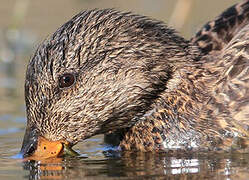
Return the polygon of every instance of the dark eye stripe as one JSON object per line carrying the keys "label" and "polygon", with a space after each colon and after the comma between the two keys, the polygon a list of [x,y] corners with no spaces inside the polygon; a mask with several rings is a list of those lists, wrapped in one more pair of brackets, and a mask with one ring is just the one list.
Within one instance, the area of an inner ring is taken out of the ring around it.
{"label": "dark eye stripe", "polygon": [[75,81],[75,75],[68,73],[64,74],[59,78],[59,86],[60,88],[64,88],[69,87],[73,85]]}

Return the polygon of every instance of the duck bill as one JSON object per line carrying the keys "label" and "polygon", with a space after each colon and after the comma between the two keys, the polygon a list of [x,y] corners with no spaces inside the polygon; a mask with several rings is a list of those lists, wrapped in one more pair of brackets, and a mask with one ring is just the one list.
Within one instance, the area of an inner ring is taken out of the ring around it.
{"label": "duck bill", "polygon": [[61,155],[63,151],[63,145],[68,143],[64,141],[50,141],[43,137],[38,135],[37,131],[35,129],[31,130],[28,128],[27,127],[25,134],[21,150],[21,153],[25,159],[30,159],[37,160],[50,158],[57,157]]}
{"label": "duck bill", "polygon": [[39,136],[38,139],[37,143],[37,147],[33,154],[29,157],[32,159],[45,159],[55,157],[59,157],[63,152],[63,146],[64,142],[60,141],[50,141],[43,137]]}
{"label": "duck bill", "polygon": [[23,141],[22,147],[20,152],[23,157],[25,158],[31,156],[35,151],[37,147],[38,141],[38,134],[36,130],[35,129],[31,130],[32,128],[27,127],[25,133]]}

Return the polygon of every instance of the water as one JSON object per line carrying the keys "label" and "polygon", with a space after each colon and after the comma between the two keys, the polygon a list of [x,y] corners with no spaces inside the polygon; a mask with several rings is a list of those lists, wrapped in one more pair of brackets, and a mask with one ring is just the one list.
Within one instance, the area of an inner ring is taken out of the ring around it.
{"label": "water", "polygon": [[[181,34],[188,38],[204,23],[211,19],[221,12],[225,8],[238,1],[235,0],[219,1],[212,0],[208,1],[188,0],[183,0],[191,4],[189,14],[182,22],[178,19],[180,23],[176,23],[177,15],[173,15],[176,0],[161,0],[155,1],[143,0],[131,1],[111,0],[107,1],[87,0],[56,0],[52,1],[46,0],[41,1],[21,0],[15,1],[1,1],[0,14],[1,15],[0,22],[0,180],[5,179],[174,179],[248,179],[249,177],[249,153],[238,153],[216,154],[211,153],[203,154],[181,154],[173,156],[165,153],[124,153],[114,152],[109,148],[102,144],[103,137],[100,135],[87,140],[73,148],[82,154],[76,158],[52,159],[44,161],[29,161],[25,162],[17,156],[20,149],[24,132],[26,122],[23,89],[25,68],[28,61],[40,41],[56,30],[56,28],[76,13],[83,9],[99,7],[97,8],[115,7],[122,10],[127,10],[143,14],[168,22],[173,26],[177,28]],[[183,18],[185,14],[181,14]]]}

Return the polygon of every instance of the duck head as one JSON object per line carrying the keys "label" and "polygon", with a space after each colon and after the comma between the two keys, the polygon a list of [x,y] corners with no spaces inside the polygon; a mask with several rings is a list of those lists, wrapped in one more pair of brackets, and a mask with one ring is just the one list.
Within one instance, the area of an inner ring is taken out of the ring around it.
{"label": "duck head", "polygon": [[[149,111],[155,99],[159,97],[160,93],[169,87],[168,82],[174,78],[174,71],[193,59],[192,49],[187,41],[175,34],[174,30],[168,28],[160,22],[152,20],[146,17],[106,9],[108,10],[94,10],[81,12],[61,27],[48,39],[41,44],[28,64],[25,85],[25,95],[27,111],[27,126],[21,151],[25,157],[34,155],[40,157],[56,156],[62,152],[62,144],[73,145],[80,141],[97,134],[104,133],[130,127]],[[48,156],[38,152],[50,149],[50,143],[55,149],[49,151],[53,153]]]}

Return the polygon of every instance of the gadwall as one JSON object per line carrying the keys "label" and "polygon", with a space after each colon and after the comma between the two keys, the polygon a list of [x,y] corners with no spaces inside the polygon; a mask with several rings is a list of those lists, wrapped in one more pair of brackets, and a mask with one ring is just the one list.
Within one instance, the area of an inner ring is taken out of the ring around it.
{"label": "gadwall", "polygon": [[172,151],[176,150],[191,151],[226,151],[247,149],[249,141],[249,71],[247,63],[249,59],[249,1],[247,0],[229,8],[214,20],[208,23],[190,40],[186,40],[162,22],[143,16],[120,12],[112,9],[83,11],[75,16],[61,27],[48,39],[41,44],[28,64],[25,85],[25,95],[27,111],[27,126],[21,151],[24,157],[30,156],[38,158],[60,156],[65,146],[70,147],[83,140],[98,134],[106,134],[105,141],[114,145],[118,145],[120,150],[135,151]]}

